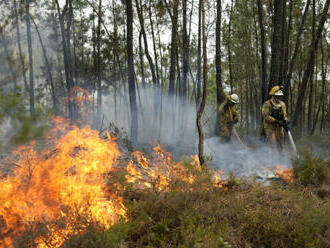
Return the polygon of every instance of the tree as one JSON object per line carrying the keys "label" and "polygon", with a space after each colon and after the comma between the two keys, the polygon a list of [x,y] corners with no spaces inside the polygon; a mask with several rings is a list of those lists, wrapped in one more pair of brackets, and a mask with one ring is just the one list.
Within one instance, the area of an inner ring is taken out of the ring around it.
{"label": "tree", "polygon": [[[217,99],[217,108],[219,108],[225,97],[224,94],[222,83],[222,78],[221,57],[221,8],[222,10],[221,4],[221,0],[217,0],[217,7],[216,28],[216,79]],[[221,112],[217,111],[217,118],[215,132],[218,133],[219,131],[220,113]]]}
{"label": "tree", "polygon": [[201,95],[201,63],[202,59],[201,56],[201,46],[202,37],[201,39],[202,27],[201,21],[202,23],[202,0],[199,0],[198,17],[198,32],[197,57],[197,74],[196,78],[197,84],[197,89],[196,104],[197,108],[199,108]]}
{"label": "tree", "polygon": [[204,134],[202,128],[201,119],[205,108],[207,95],[207,82],[208,78],[207,55],[207,47],[206,49],[207,43],[205,19],[205,11],[204,0],[201,0],[202,22],[202,26],[203,48],[203,91],[202,100],[199,109],[197,113],[197,125],[199,137],[198,151],[199,153],[199,161],[202,166],[203,166],[205,162],[204,155]]}
{"label": "tree", "polygon": [[309,53],[309,57],[307,65],[303,75],[302,81],[298,89],[298,96],[294,113],[292,123],[293,126],[297,126],[298,122],[301,112],[301,108],[307,86],[309,80],[314,66],[315,56],[320,38],[322,33],[325,22],[327,18],[330,2],[330,0],[326,0],[317,30],[315,39],[313,39]]}
{"label": "tree", "polygon": [[29,59],[29,86],[30,106],[30,113],[31,119],[34,119],[35,115],[34,96],[34,82],[33,59],[32,40],[31,32],[30,15],[30,0],[26,0],[25,7],[26,20],[27,34],[28,47]]}
{"label": "tree", "polygon": [[259,26],[260,30],[261,42],[261,52],[262,74],[261,91],[261,95],[262,99],[261,100],[261,104],[263,104],[267,99],[267,60],[266,45],[265,34],[263,16],[263,7],[261,1],[262,0],[257,0],[258,10]]}
{"label": "tree", "polygon": [[127,72],[129,91],[130,106],[131,114],[131,140],[133,143],[137,142],[138,119],[137,112],[136,94],[135,85],[135,73],[134,69],[133,46],[133,12],[132,1],[130,0],[126,0],[126,7],[127,29]]}
{"label": "tree", "polygon": [[282,74],[281,70],[283,54],[283,33],[284,11],[284,5],[286,4],[286,0],[274,0],[274,4],[273,27],[272,37],[271,52],[271,63],[269,83],[268,91],[275,85],[282,85]]}
{"label": "tree", "polygon": [[187,0],[182,0],[182,6],[183,24],[182,22],[183,28],[183,37],[182,41],[183,55],[182,61],[183,67],[183,77],[182,84],[183,98],[184,102],[186,97],[187,91],[188,78],[189,62],[189,40],[187,30]]}
{"label": "tree", "polygon": [[24,82],[25,90],[28,91],[28,85],[26,75],[25,63],[23,54],[22,50],[21,41],[20,27],[19,22],[19,13],[16,0],[13,0],[16,22],[16,31],[17,43],[19,51],[20,60],[22,68]]}
{"label": "tree", "polygon": [[171,18],[172,22],[171,44],[170,66],[169,85],[169,95],[174,95],[175,82],[176,66],[177,55],[178,47],[177,41],[178,23],[178,10],[179,0],[173,0],[173,13]]}
{"label": "tree", "polygon": [[288,100],[289,88],[291,84],[292,75],[293,71],[294,64],[295,64],[299,49],[300,44],[301,36],[303,32],[303,29],[306,19],[310,3],[310,0],[307,0],[305,8],[300,24],[297,35],[295,45],[293,54],[289,64],[289,68],[288,73],[286,77],[286,83],[284,88],[285,90],[285,102],[288,107]]}

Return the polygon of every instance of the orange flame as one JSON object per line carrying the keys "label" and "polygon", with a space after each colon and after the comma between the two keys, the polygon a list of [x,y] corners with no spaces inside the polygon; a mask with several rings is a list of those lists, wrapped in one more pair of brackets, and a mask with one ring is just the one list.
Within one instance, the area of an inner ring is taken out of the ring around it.
{"label": "orange flame", "polygon": [[[14,154],[17,159],[16,163],[17,167],[9,177],[0,180],[0,233],[3,238],[0,242],[0,247],[12,247],[13,238],[24,232],[27,225],[34,222],[50,223],[46,227],[49,235],[35,241],[39,247],[59,247],[67,238],[76,233],[75,223],[68,221],[59,228],[51,222],[63,218],[69,220],[81,215],[86,217],[87,224],[96,222],[108,227],[116,222],[125,215],[125,208],[120,197],[106,195],[105,190],[104,174],[112,170],[112,167],[120,153],[116,144],[109,134],[107,140],[100,138],[97,131],[92,130],[88,127],[81,128],[72,127],[65,121],[58,118],[54,120],[57,124],[48,137],[48,141],[44,146],[46,150],[39,150],[35,144],[20,147]],[[57,138],[58,133],[62,133],[61,137]],[[52,146],[52,152],[48,152]],[[3,221],[2,226],[1,217]]]}
{"label": "orange flame", "polygon": [[[137,163],[131,160],[126,168],[127,176],[126,175],[127,182],[132,183],[133,181],[136,188],[151,188],[158,192],[167,191],[171,190],[170,186],[172,182],[182,181],[184,184],[188,185],[188,190],[192,190],[189,186],[196,182],[202,170],[201,166],[199,162],[198,156],[191,156],[191,161],[188,165],[182,162],[178,163],[174,161],[171,154],[163,149],[159,143],[158,145],[153,148],[154,152],[152,161],[149,161],[141,152],[137,151],[133,152],[132,156],[137,159]],[[221,179],[223,172],[219,170],[213,173],[212,177],[213,187],[223,188],[223,181]],[[187,188],[181,188],[181,190],[186,190]],[[206,185],[205,189],[209,189]]]}
{"label": "orange flame", "polygon": [[[31,227],[35,227],[39,223],[43,224],[43,232],[32,240],[39,248],[46,247],[61,247],[64,241],[86,229],[90,225],[97,223],[108,229],[122,218],[126,219],[126,209],[123,204],[123,199],[116,194],[116,185],[110,189],[106,184],[104,176],[116,170],[113,166],[120,154],[114,138],[107,134],[107,139],[100,138],[98,132],[87,127],[79,128],[60,118],[54,118],[55,127],[47,133],[46,140],[41,146],[45,149],[40,149],[40,142],[20,147],[13,154],[17,167],[10,176],[0,179],[0,248],[7,247],[13,247],[13,242]],[[170,191],[174,187],[178,190],[195,190],[194,183],[200,180],[202,169],[197,156],[191,156],[191,162],[175,162],[170,153],[164,150],[161,146],[157,144],[151,157],[147,158],[142,152],[136,151],[131,154],[132,158],[126,166],[126,181],[139,189],[151,189],[157,192]],[[208,190],[213,187],[225,189],[221,170],[210,174],[210,183],[201,182],[201,188]]]}
{"label": "orange flame", "polygon": [[283,166],[279,165],[277,165],[274,170],[275,175],[279,178],[283,180],[288,183],[292,183],[293,181],[293,169],[289,169]]}

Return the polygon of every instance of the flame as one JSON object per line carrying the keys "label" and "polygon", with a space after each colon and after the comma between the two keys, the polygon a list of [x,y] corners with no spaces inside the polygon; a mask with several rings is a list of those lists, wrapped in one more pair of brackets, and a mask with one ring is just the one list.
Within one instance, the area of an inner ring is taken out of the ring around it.
{"label": "flame", "polygon": [[[188,185],[193,185],[201,174],[202,168],[199,162],[198,156],[194,155],[190,156],[191,160],[189,164],[181,162],[178,163],[173,160],[172,154],[166,151],[159,144],[153,148],[153,155],[151,159],[147,159],[141,152],[137,151],[133,152],[132,155],[136,160],[136,164],[132,159],[129,163],[126,168],[127,175],[126,176],[127,182],[134,183],[135,188],[141,188],[141,187],[153,189],[158,192],[167,191],[171,191],[171,183],[180,181],[189,187],[175,188],[178,190],[193,190]],[[224,173],[221,170],[213,172],[211,180],[213,188],[214,187],[222,188],[225,182],[221,179]],[[204,185],[205,190],[211,188],[208,186]]]}
{"label": "flame", "polygon": [[283,180],[288,183],[292,183],[293,181],[293,169],[289,169],[283,166],[279,165],[275,166],[274,172],[277,177]]}
{"label": "flame", "polygon": [[[97,131],[92,130],[87,126],[80,129],[59,118],[55,118],[55,127],[47,136],[47,141],[44,145],[44,150],[40,149],[35,143],[20,147],[14,153],[16,168],[13,173],[0,181],[0,235],[0,247],[12,247],[13,239],[23,233],[28,225],[40,222],[45,224],[48,235],[37,238],[34,242],[40,247],[60,247],[64,240],[77,233],[91,223],[98,223],[108,228],[125,216],[125,208],[120,197],[106,194],[104,175],[112,170],[113,165],[120,154],[114,139],[107,133],[107,139],[100,138]],[[79,216],[84,216],[85,224],[75,223]],[[57,220],[65,220],[63,225],[55,225]]]}
{"label": "flame", "polygon": [[[54,128],[47,132],[46,139],[41,146],[40,142],[19,147],[13,154],[14,162],[16,166],[11,175],[0,179],[0,248],[13,247],[13,242],[30,230],[35,230],[41,222],[43,229],[32,237],[33,241],[38,248],[49,247],[61,247],[65,241],[74,235],[86,230],[89,225],[97,224],[109,228],[121,219],[126,220],[126,209],[123,204],[123,200],[118,194],[118,190],[125,190],[125,185],[113,184],[111,188],[106,185],[105,175],[109,175],[117,170],[114,166],[120,153],[114,138],[108,132],[105,138],[101,138],[98,132],[87,126],[80,128],[61,118],[54,118]],[[217,171],[209,174],[209,180],[203,180],[202,168],[197,156],[191,156],[191,161],[176,162],[170,153],[164,150],[160,145],[153,147],[153,153],[147,157],[141,151],[136,151],[131,154],[131,159],[126,166],[126,181],[136,189],[151,189],[157,192],[167,192],[173,189],[190,191],[204,189],[221,188],[226,190],[221,171]]]}

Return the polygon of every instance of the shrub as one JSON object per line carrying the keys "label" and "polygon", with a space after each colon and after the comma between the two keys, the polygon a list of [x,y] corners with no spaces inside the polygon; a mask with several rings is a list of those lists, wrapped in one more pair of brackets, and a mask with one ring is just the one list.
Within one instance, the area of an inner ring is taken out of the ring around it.
{"label": "shrub", "polygon": [[294,177],[297,182],[305,186],[309,185],[318,186],[325,184],[330,184],[330,162],[317,157],[313,157],[310,152],[305,152],[301,158],[298,158],[293,161],[293,165]]}

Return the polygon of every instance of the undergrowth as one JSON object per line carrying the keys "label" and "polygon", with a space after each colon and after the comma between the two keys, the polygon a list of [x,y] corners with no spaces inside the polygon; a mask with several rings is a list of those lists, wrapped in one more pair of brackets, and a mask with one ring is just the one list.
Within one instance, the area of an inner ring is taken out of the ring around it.
{"label": "undergrowth", "polygon": [[[225,190],[214,187],[207,190],[203,188],[196,190],[200,185],[195,186],[194,190],[161,192],[150,190],[128,190],[124,195],[127,212],[127,220],[120,223],[107,230],[94,225],[85,232],[73,237],[65,243],[63,247],[73,248],[78,247],[208,247],[277,247],[330,247],[330,198],[314,194],[316,189],[320,190],[329,184],[329,162],[307,155],[294,161],[295,168],[294,172],[295,182],[289,185],[273,183],[270,187],[260,183],[240,181],[231,176],[231,181],[227,186]],[[205,173],[210,173],[207,169]]]}
{"label": "undergrowth", "polygon": [[[210,169],[206,168],[194,172],[188,162],[184,163],[188,170],[198,175],[200,179],[193,184],[185,185],[184,182],[172,181],[169,190],[158,191],[153,188],[146,189],[136,188],[125,181],[125,174],[122,170],[118,170],[109,177],[108,188],[114,190],[121,189],[121,195],[124,199],[124,204],[127,210],[126,219],[107,229],[96,223],[90,223],[84,230],[69,238],[63,243],[62,248],[91,248],[116,247],[120,248],[147,247],[188,247],[195,248],[202,247],[213,248],[247,247],[292,248],[300,247],[321,248],[330,247],[330,196],[319,192],[329,189],[329,162],[306,154],[301,158],[294,161],[294,182],[290,184],[273,182],[270,186],[251,180],[238,179],[232,174],[229,181],[219,188],[210,181]],[[40,226],[28,231],[20,239],[16,247],[37,247],[30,239],[42,235],[44,227]],[[83,218],[76,223],[84,223]]]}

